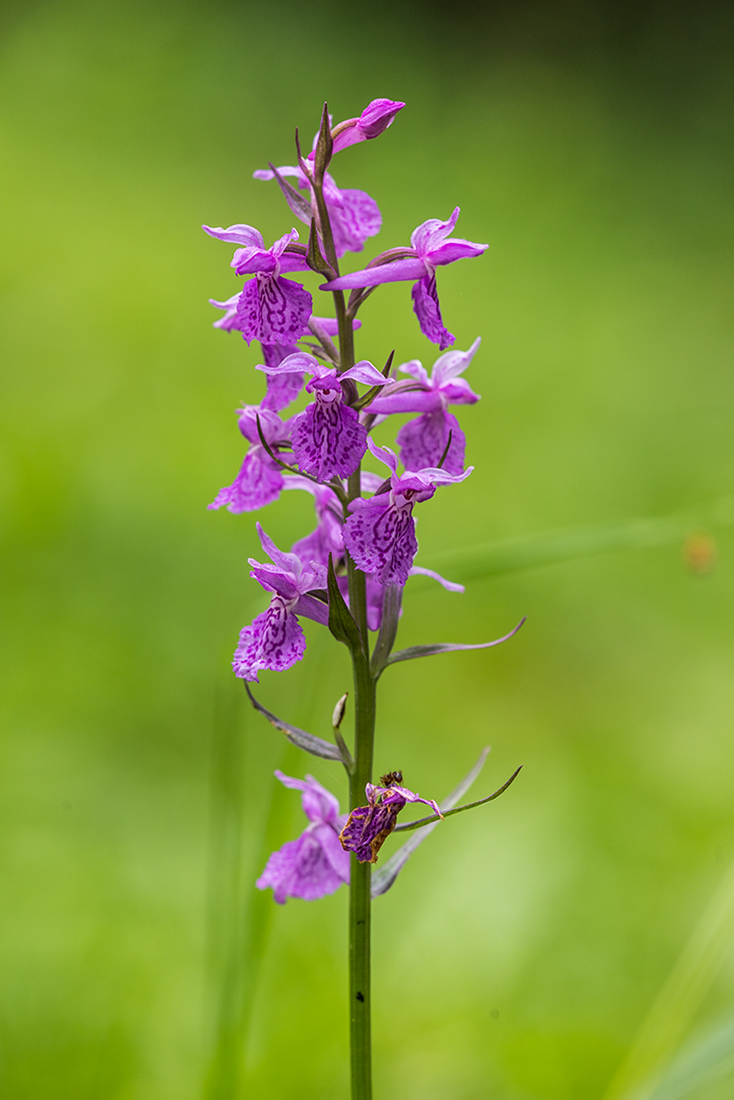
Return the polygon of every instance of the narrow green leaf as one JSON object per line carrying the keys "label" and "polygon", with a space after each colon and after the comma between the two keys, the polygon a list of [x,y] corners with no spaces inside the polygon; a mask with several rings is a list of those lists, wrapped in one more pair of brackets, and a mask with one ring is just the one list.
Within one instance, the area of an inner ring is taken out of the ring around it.
{"label": "narrow green leaf", "polygon": [[362,649],[362,644],[359,630],[339,589],[333,565],[332,555],[330,553],[329,558],[327,578],[329,603],[329,618],[328,623],[329,629],[334,637],[349,647],[352,653]]}
{"label": "narrow green leaf", "polygon": [[[435,823],[428,825],[404,842],[396,852],[380,867],[373,871],[371,879],[371,893],[373,898],[385,893],[389,890],[412,854],[428,836],[438,824],[438,819]],[[445,813],[451,810],[466,793],[481,772],[490,749],[485,746],[475,764],[460,782],[440,804],[441,810]]]}
{"label": "narrow green leaf", "polygon": [[307,752],[325,759],[334,760],[345,763],[338,747],[320,738],[287,723],[278,718],[255,699],[247,682],[243,681],[248,696],[253,707],[260,713],[278,730],[284,734],[290,742]]}
{"label": "narrow green leaf", "polygon": [[503,794],[515,780],[522,769],[521,765],[501,787],[492,794],[484,798],[462,806],[442,812],[441,816],[434,814],[416,821],[397,825],[393,831],[409,831],[426,827],[448,817],[479,806],[494,800]]}
{"label": "narrow green leaf", "polygon": [[486,643],[472,644],[460,644],[440,643],[436,644],[410,647],[392,654],[385,664],[390,665],[402,661],[449,652],[485,649],[499,645],[516,634],[526,621],[526,617],[524,617],[513,630],[504,636]]}

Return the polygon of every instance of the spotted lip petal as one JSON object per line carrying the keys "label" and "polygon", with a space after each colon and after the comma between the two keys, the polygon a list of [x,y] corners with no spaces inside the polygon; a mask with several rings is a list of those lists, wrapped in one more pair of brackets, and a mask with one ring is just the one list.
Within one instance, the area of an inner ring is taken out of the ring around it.
{"label": "spotted lip petal", "polygon": [[441,816],[441,812],[437,803],[433,800],[427,800],[406,788],[393,783],[387,787],[378,786],[368,783],[366,787],[367,806],[356,807],[350,814],[339,836],[343,848],[354,853],[360,862],[376,863],[380,849],[389,835],[395,827],[398,815],[407,803],[421,802],[432,808],[434,812]]}

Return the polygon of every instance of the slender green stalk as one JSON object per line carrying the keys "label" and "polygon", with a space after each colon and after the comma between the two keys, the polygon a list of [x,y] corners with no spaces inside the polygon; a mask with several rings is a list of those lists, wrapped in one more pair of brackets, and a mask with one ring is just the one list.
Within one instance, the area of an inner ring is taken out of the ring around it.
{"label": "slender green stalk", "polygon": [[[350,871],[349,935],[349,988],[351,1100],[372,1100],[371,1068],[371,963],[370,958],[371,908],[371,864],[360,863],[352,853]],[[370,670],[370,646],[367,620],[366,579],[347,553],[346,560],[349,589],[349,607],[359,631],[360,644],[352,649],[355,719],[354,764],[350,777],[350,810],[363,803],[366,785],[372,778],[376,706],[376,679]],[[355,364],[352,322],[348,316],[343,292],[335,291],[333,297],[339,335],[340,367],[343,372]],[[339,270],[333,236],[321,182],[314,178],[314,191],[326,259],[338,275]],[[348,478],[348,503],[361,496],[361,467]]]}

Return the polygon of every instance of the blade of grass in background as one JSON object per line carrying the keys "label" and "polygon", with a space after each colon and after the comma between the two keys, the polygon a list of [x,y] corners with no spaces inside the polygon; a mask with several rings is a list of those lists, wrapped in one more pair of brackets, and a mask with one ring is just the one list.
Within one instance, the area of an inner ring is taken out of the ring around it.
{"label": "blade of grass in background", "polygon": [[436,553],[430,559],[430,565],[449,572],[452,580],[467,581],[614,550],[657,547],[676,543],[701,530],[710,530],[734,524],[734,497],[723,497],[711,505],[662,517],[643,518],[498,540],[484,544]]}
{"label": "blade of grass in background", "polygon": [[688,1029],[694,1016],[734,943],[734,863],[732,863],[680,956],[644,1022],[630,1051],[605,1094],[605,1100],[658,1100],[657,1087]]}

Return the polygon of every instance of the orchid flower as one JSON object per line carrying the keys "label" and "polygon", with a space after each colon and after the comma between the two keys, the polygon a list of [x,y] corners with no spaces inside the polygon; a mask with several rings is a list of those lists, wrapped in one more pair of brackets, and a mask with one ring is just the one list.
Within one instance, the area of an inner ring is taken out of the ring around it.
{"label": "orchid flower", "polygon": [[454,342],[455,338],[443,325],[436,288],[435,269],[460,259],[481,255],[489,246],[449,236],[457,223],[460,208],[456,207],[448,221],[442,222],[437,219],[430,219],[415,229],[411,235],[411,248],[394,248],[378,256],[364,270],[339,277],[320,286],[322,290],[339,290],[370,287],[397,281],[414,281],[412,293],[413,307],[424,335],[443,350]]}
{"label": "orchid flower", "polygon": [[395,826],[398,814],[408,802],[413,803],[420,802],[426,804],[437,814],[442,817],[438,804],[433,800],[427,800],[401,785],[402,773],[396,772],[381,777],[381,786],[368,783],[365,790],[368,805],[357,807],[351,812],[339,835],[339,839],[344,850],[353,852],[360,862],[376,863],[380,849]]}
{"label": "orchid flower", "polygon": [[287,372],[308,373],[314,376],[305,388],[317,399],[293,419],[291,438],[295,460],[301,471],[312,474],[322,482],[334,476],[347,477],[356,470],[367,448],[367,430],[360,422],[356,411],[343,403],[342,382],[349,380],[372,386],[383,386],[389,382],[375,366],[364,359],[348,370],[338,374],[335,368],[322,365],[309,353],[299,353],[289,356],[274,368],[263,364],[257,368],[267,373],[283,374]]}
{"label": "orchid flower", "polygon": [[212,511],[226,505],[230,513],[237,514],[258,509],[277,500],[284,485],[284,479],[280,469],[267,453],[261,442],[257,426],[259,420],[262,434],[271,449],[289,441],[291,421],[283,422],[278,415],[262,406],[246,406],[239,411],[238,428],[251,444],[239,472],[231,485],[221,489],[214,501],[207,507]]}
{"label": "orchid flower", "polygon": [[437,466],[447,447],[451,432],[451,444],[441,467],[451,474],[460,474],[464,467],[465,437],[456,417],[447,411],[449,404],[472,404],[481,399],[460,376],[471,362],[481,342],[478,337],[466,352],[452,350],[439,357],[435,363],[430,378],[419,360],[413,360],[400,366],[400,371],[411,376],[411,380],[398,380],[385,392],[374,398],[369,407],[370,413],[383,414],[418,412],[423,414],[404,425],[397,434],[396,439],[401,448],[400,457],[406,470],[416,470],[430,466]]}
{"label": "orchid flower", "polygon": [[380,135],[391,125],[397,113],[405,106],[404,102],[381,98],[371,101],[358,118],[352,118],[344,121],[331,128],[331,133],[333,142],[332,155],[353,144],[372,139]]}
{"label": "orchid flower", "polygon": [[302,791],[302,808],[310,823],[298,839],[288,842],[270,856],[266,866],[256,883],[259,889],[273,888],[275,902],[283,905],[289,896],[313,901],[333,893],[344,883],[349,883],[349,856],[339,843],[339,833],[347,816],[341,814],[337,798],[308,774],[304,780],[289,777],[276,769],[275,775],[285,787]]}
{"label": "orchid flower", "polygon": [[[363,190],[340,189],[331,175],[327,171],[324,175],[323,191],[332,231],[336,254],[340,259],[347,251],[358,252],[362,250],[367,239],[378,234],[382,224],[382,217],[376,202]],[[255,179],[266,181],[276,178],[276,174],[282,177],[295,177],[297,187],[311,194],[312,188],[309,179],[301,167],[285,165],[271,170],[257,170],[252,174]],[[299,203],[291,203],[286,195],[290,210],[305,224],[310,225],[311,217],[316,215],[315,202],[311,196],[310,202],[312,210],[311,216]]]}
{"label": "orchid flower", "polygon": [[344,527],[344,542],[358,568],[373,575],[383,585],[393,584],[404,585],[409,575],[418,546],[415,534],[415,521],[412,514],[414,505],[433,496],[436,486],[461,482],[472,472],[473,466],[456,476],[442,469],[430,467],[405,473],[401,478],[397,473],[397,457],[389,447],[379,448],[369,439],[368,446],[373,455],[390,468],[390,490],[376,495],[369,499],[358,498],[349,505],[350,515]]}
{"label": "orchid flower", "polygon": [[245,680],[258,682],[258,672],[265,669],[282,671],[290,667],[303,657],[306,645],[304,634],[297,617],[300,614],[326,625],[328,619],[327,605],[308,593],[326,589],[326,569],[315,562],[306,567],[295,554],[281,552],[258,523],[257,528],[263,549],[274,564],[262,564],[254,559],[248,559],[252,568],[250,575],[272,594],[270,606],[241,631],[233,662],[235,675]]}
{"label": "orchid flower", "polygon": [[[294,229],[277,240],[269,249],[265,249],[262,236],[257,229],[242,223],[226,228],[201,227],[211,236],[223,241],[240,245],[234,254],[231,265],[238,275],[252,275],[238,297],[236,306],[238,322],[236,326],[224,316],[219,327],[239,328],[248,344],[255,338],[266,344],[290,344],[306,332],[312,309],[312,297],[301,285],[282,278],[282,274],[309,270],[305,257],[298,253],[285,251],[288,244],[298,239],[298,232]],[[230,313],[232,298],[219,305]]]}

